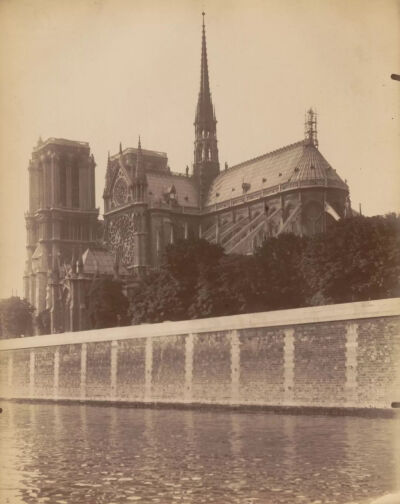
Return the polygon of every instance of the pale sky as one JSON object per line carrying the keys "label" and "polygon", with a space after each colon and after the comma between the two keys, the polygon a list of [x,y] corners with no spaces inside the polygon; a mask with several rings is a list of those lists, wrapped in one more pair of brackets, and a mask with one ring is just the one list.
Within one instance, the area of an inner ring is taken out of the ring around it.
{"label": "pale sky", "polygon": [[391,73],[400,73],[400,2],[396,0],[219,0],[207,1],[185,0],[0,0],[0,279],[0,298],[10,296],[13,288],[22,296],[22,279],[25,255],[25,233],[24,214],[28,206],[28,161],[38,138],[58,137],[89,142],[96,161],[96,204],[103,211],[102,194],[108,150],[116,154],[120,140],[123,147],[135,147],[140,133],[143,148],[167,152],[171,169],[182,172],[192,163],[194,132],[193,123],[200,76],[201,12],[206,11],[207,41],[211,88],[218,122],[217,130],[221,167],[225,161],[232,165],[302,139],[305,110],[311,106],[317,108],[320,151],[349,185],[354,209],[361,201],[364,214],[371,215],[400,210],[400,83],[390,79]]}

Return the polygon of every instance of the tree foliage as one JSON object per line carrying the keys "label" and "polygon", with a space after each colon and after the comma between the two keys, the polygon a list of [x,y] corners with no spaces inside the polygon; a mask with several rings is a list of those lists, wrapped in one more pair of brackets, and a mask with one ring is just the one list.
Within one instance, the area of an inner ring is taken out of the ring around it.
{"label": "tree foliage", "polygon": [[252,311],[258,311],[262,309],[260,293],[259,288],[260,286],[256,261],[253,256],[229,255],[225,255],[219,259],[218,263],[211,268],[203,270],[199,276],[191,305],[189,311],[189,317],[196,318],[230,315]]}
{"label": "tree foliage", "polygon": [[400,217],[392,214],[385,217],[381,216],[371,217],[358,217],[337,222],[326,234],[317,235],[311,240],[304,254],[301,267],[307,280],[307,304],[317,304],[338,303],[395,297],[400,295]]}
{"label": "tree foliage", "polygon": [[179,284],[181,290],[183,307],[188,313],[199,288],[199,284],[204,282],[208,278],[213,276],[221,258],[225,255],[222,247],[218,245],[212,244],[203,239],[195,239],[191,240],[180,240],[175,245],[171,245],[167,247],[162,268]]}
{"label": "tree foliage", "polygon": [[96,281],[92,287],[87,299],[88,308],[88,312],[92,327],[98,329],[125,325],[129,325],[128,311],[129,303],[128,298],[122,293],[122,286],[119,281],[107,278],[103,278]]}
{"label": "tree foliage", "polygon": [[303,254],[309,241],[305,238],[292,234],[282,234],[277,237],[271,238],[265,241],[261,247],[256,251],[256,257],[259,274],[259,280],[261,283],[260,290],[262,294],[262,305],[264,310],[273,310],[299,307],[305,305],[305,291],[306,279],[303,271],[300,265]]}
{"label": "tree foliage", "polygon": [[223,249],[219,246],[211,244],[202,238],[194,240],[182,240],[173,245],[167,246],[160,269],[149,274],[142,278],[132,290],[131,297],[130,312],[133,323],[152,322],[160,322],[164,320],[180,320],[188,318],[194,315],[192,305],[199,289],[199,285],[204,279],[212,276],[211,272],[217,265],[219,261],[224,255]]}
{"label": "tree foliage", "polygon": [[140,280],[131,296],[130,313],[133,323],[156,322],[218,316],[336,303],[400,296],[400,217],[393,215],[384,217],[360,217],[339,221],[325,233],[306,238],[290,234],[283,234],[265,241],[253,256],[226,255],[221,247],[203,240],[184,240],[168,247],[161,268]]}
{"label": "tree foliage", "polygon": [[34,308],[27,301],[16,296],[14,296],[6,299],[0,300],[0,334],[1,338],[8,338],[26,336],[32,335],[33,331],[33,316]]}
{"label": "tree foliage", "polygon": [[167,271],[162,269],[159,271],[155,271],[147,275],[139,281],[130,294],[130,309],[129,311],[132,323],[136,324],[144,322],[161,322],[165,320],[181,320],[186,318],[186,294],[182,285]]}

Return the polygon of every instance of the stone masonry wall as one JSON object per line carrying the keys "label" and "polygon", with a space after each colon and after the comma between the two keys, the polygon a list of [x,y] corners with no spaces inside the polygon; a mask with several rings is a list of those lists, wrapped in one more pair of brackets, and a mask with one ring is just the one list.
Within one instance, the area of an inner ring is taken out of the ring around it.
{"label": "stone masonry wall", "polygon": [[145,396],[145,339],[132,339],[134,340],[119,341],[118,354],[117,379],[117,388],[118,394],[121,399],[135,401],[143,401]]}
{"label": "stone masonry wall", "polygon": [[194,340],[193,361],[192,397],[194,402],[226,402],[230,400],[231,370],[230,345],[229,336],[224,332],[197,334]]}
{"label": "stone masonry wall", "polygon": [[240,331],[239,341],[240,339],[240,401],[244,403],[261,403],[278,404],[282,403],[284,395],[284,333],[282,329],[278,328],[259,328],[255,329],[247,329]]}
{"label": "stone masonry wall", "polygon": [[294,398],[296,402],[313,405],[329,405],[333,402],[342,404],[345,399],[346,369],[346,324],[339,321],[327,324],[309,324],[296,327],[294,333]]}
{"label": "stone masonry wall", "polygon": [[155,338],[152,345],[151,388],[151,397],[153,401],[165,400],[166,401],[175,401],[177,397],[183,397],[184,393],[185,377],[185,335],[178,336]]}
{"label": "stone masonry wall", "polygon": [[59,359],[58,382],[58,396],[61,398],[80,398],[81,367],[81,345],[68,345],[59,347]]}
{"label": "stone masonry wall", "polygon": [[375,408],[390,408],[392,402],[400,402],[400,300],[382,300],[365,303],[357,303],[219,318],[43,336],[0,341],[0,397],[8,398],[121,401],[139,403],[155,403],[288,406]]}
{"label": "stone masonry wall", "polygon": [[395,397],[399,402],[400,382],[400,375],[398,371],[400,363],[400,326],[398,318],[384,319],[374,318],[358,322],[357,381],[357,403],[370,406],[375,404],[384,405],[390,402]]}

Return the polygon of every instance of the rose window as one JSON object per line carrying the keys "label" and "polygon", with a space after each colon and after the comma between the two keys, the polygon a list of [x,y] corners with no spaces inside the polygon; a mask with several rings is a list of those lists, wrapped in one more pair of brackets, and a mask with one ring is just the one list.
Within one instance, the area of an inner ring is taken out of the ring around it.
{"label": "rose window", "polygon": [[120,260],[125,266],[129,266],[133,265],[134,259],[134,223],[133,214],[129,215],[123,214],[116,217],[109,221],[108,228],[108,241],[112,249],[118,256]]}
{"label": "rose window", "polygon": [[113,195],[113,201],[116,206],[120,206],[125,204],[127,202],[128,196],[128,187],[126,182],[123,178],[119,178],[116,182],[114,186]]}

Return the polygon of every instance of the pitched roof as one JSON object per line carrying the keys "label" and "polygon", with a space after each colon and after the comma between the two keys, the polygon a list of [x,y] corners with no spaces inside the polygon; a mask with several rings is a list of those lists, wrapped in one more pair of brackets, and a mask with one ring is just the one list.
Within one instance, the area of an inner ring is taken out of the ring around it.
{"label": "pitched roof", "polygon": [[[83,269],[86,274],[96,274],[103,275],[101,274],[112,275],[115,273],[115,255],[111,252],[102,248],[89,248],[82,254]],[[128,273],[122,264],[119,264],[118,269],[120,274],[127,275]]]}
{"label": "pitched roof", "polygon": [[[142,154],[145,156],[149,157],[153,157],[167,159],[167,155],[165,152],[150,150],[142,148]],[[122,153],[123,155],[132,154],[136,155],[138,150],[137,148],[132,148],[131,147],[123,149]],[[110,156],[111,161],[119,158],[121,154],[119,153]]]}
{"label": "pitched roof", "polygon": [[304,145],[303,153],[296,167],[289,180],[291,182],[308,180],[319,179],[327,179],[338,183],[343,189],[347,189],[347,185],[342,180],[336,173],[319,151],[319,150],[312,145]]}
{"label": "pitched roof", "polygon": [[240,196],[245,192],[248,194],[289,182],[296,182],[319,179],[326,179],[338,187],[347,190],[347,186],[336,173],[314,145],[306,145],[303,140],[234,166],[220,173],[213,182],[210,188],[206,204],[208,206]]}
{"label": "pitched roof", "polygon": [[147,194],[148,200],[156,202],[160,201],[164,201],[164,194],[169,193],[173,185],[175,189],[175,199],[180,206],[198,207],[198,193],[194,181],[186,176],[172,173],[153,172],[149,172],[146,174],[147,180]]}

